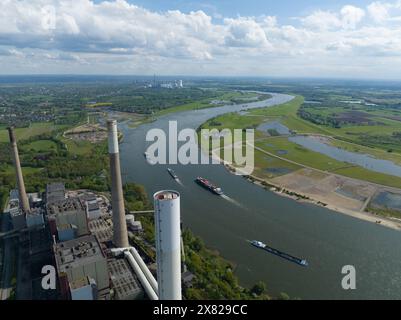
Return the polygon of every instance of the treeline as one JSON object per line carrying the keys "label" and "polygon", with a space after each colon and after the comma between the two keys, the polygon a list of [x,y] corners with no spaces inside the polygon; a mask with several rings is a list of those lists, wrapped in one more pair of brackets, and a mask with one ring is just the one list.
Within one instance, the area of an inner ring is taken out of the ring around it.
{"label": "treeline", "polygon": [[87,116],[87,112],[83,110],[79,110],[81,111],[65,112],[64,114],[60,115],[57,116],[54,122],[55,124],[59,124],[74,125],[85,120]]}
{"label": "treeline", "polygon": [[390,135],[384,134],[364,134],[358,135],[358,141],[362,144],[366,146],[373,147],[377,147],[383,149],[387,149],[387,152],[391,153],[392,152],[401,152],[401,132],[394,132]]}
{"label": "treeline", "polygon": [[187,299],[198,300],[226,300],[224,299],[233,300],[262,299],[270,299],[266,292],[266,285],[262,282],[255,284],[251,289],[247,289],[240,286],[233,270],[233,266],[214,252],[207,248],[201,239],[193,235],[189,229],[185,229],[182,234],[183,238],[186,263],[188,268],[195,276],[192,286],[184,289],[184,295]]}
{"label": "treeline", "polygon": [[[19,148],[21,164],[25,172],[24,177],[27,192],[38,192],[43,191],[47,183],[61,181],[66,182],[66,187],[71,189],[82,188],[98,191],[106,191],[110,190],[107,149],[107,144],[103,143],[91,146],[91,152],[84,155],[77,155],[69,153],[62,141],[57,138],[57,131],[50,134],[44,134],[24,140],[19,141]],[[14,188],[16,184],[15,179],[15,175],[8,142],[0,144],[0,181],[2,188],[2,193],[8,194],[10,189]],[[56,144],[56,148],[43,152],[38,152],[30,148],[28,144],[38,140],[50,140]]]}
{"label": "treeline", "polygon": [[148,210],[152,209],[152,206],[148,199],[148,197],[145,188],[141,185],[133,183],[126,183],[123,188],[126,208],[130,211],[139,211]]}
{"label": "treeline", "polygon": [[162,88],[135,88],[137,89],[132,89],[125,92],[124,91],[115,96],[104,96],[97,100],[97,102],[112,102],[112,110],[127,112],[132,112],[144,114],[149,114],[168,108],[186,104],[205,99],[215,98],[222,94],[222,92],[214,90],[205,90],[197,88],[168,89]]}
{"label": "treeline", "polygon": [[311,122],[315,124],[329,126],[335,128],[341,128],[341,122],[334,116],[327,116],[317,113],[308,111],[306,106],[303,106],[298,110],[297,115],[303,119]]}

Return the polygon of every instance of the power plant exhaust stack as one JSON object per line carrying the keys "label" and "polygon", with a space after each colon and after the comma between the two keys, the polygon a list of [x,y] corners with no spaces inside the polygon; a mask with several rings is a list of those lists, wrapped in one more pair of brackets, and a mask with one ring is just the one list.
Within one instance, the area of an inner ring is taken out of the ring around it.
{"label": "power plant exhaust stack", "polygon": [[108,132],[108,145],[110,162],[111,178],[112,207],[113,213],[113,242],[116,247],[121,248],[129,246],[125,214],[125,207],[124,203],[122,183],[120,165],[119,152],[118,137],[117,124],[116,120],[107,120]]}
{"label": "power plant exhaust stack", "polygon": [[160,191],[154,194],[155,222],[156,239],[157,267],[158,295],[160,300],[182,300],[181,281],[181,250],[180,213],[180,194],[175,191]]}
{"label": "power plant exhaust stack", "polygon": [[20,161],[19,156],[17,144],[14,129],[14,127],[9,127],[8,130],[9,134],[9,138],[11,146],[13,159],[16,173],[17,184],[19,195],[20,208],[21,208],[24,213],[29,213],[30,209],[28,198],[26,193]]}

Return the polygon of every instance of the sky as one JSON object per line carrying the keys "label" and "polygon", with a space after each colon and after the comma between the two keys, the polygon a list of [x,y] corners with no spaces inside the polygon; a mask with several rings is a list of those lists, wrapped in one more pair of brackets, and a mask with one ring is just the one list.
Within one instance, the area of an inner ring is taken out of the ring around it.
{"label": "sky", "polygon": [[81,74],[227,76],[290,77],[346,78],[361,79],[401,79],[401,0],[366,1],[360,0],[279,0],[221,0],[215,1],[179,0],[0,0],[0,74]]}

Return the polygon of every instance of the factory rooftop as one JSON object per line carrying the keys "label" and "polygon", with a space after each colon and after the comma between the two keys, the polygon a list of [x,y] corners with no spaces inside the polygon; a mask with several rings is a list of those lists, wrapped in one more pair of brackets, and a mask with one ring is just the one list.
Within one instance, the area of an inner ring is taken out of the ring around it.
{"label": "factory rooftop", "polygon": [[115,297],[119,300],[129,300],[141,298],[143,295],[143,290],[139,283],[137,279],[133,274],[127,262],[123,259],[113,259],[108,261],[108,268],[113,288],[115,293]]}
{"label": "factory rooftop", "polygon": [[100,209],[100,205],[97,203],[89,203],[87,204],[88,210],[89,211],[99,210]]}
{"label": "factory rooftop", "polygon": [[87,193],[83,193],[78,196],[84,201],[90,202],[94,202],[97,201],[97,197],[96,194],[95,194],[91,192],[85,192]]}
{"label": "factory rooftop", "polygon": [[103,242],[111,241],[113,237],[113,225],[111,219],[112,218],[101,218],[93,220],[92,220],[88,222],[89,229],[91,233],[97,237],[100,243],[105,243]]}
{"label": "factory rooftop", "polygon": [[52,215],[61,214],[66,212],[75,211],[85,211],[85,208],[79,198],[67,198],[52,203],[47,205],[48,209],[48,214]]}
{"label": "factory rooftop", "polygon": [[73,290],[81,288],[88,285],[92,284],[91,282],[91,278],[87,276],[70,282],[69,283],[70,289]]}
{"label": "factory rooftop", "polygon": [[15,200],[19,200],[19,194],[18,189],[12,189],[10,192],[10,201]]}
{"label": "factory rooftop", "polygon": [[55,245],[55,257],[59,272],[65,272],[68,268],[73,268],[103,259],[105,258],[103,253],[97,240],[95,236],[89,235],[90,236],[85,236],[75,239],[59,243]]}
{"label": "factory rooftop", "polygon": [[46,185],[46,200],[48,204],[62,200],[65,198],[65,187],[64,183],[51,183]]}

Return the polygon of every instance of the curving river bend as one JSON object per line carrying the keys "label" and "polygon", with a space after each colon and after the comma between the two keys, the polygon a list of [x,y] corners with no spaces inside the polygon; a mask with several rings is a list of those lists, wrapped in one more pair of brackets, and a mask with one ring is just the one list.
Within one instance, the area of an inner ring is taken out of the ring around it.
{"label": "curving river bend", "polygon": [[[229,106],[182,112],[161,117],[157,121],[131,129],[125,124],[119,125],[124,134],[124,140],[120,147],[123,177],[124,181],[131,181],[145,185],[150,197],[155,192],[162,189],[175,189],[181,193],[181,214],[184,225],[189,227],[204,240],[207,245],[218,250],[222,255],[236,265],[236,273],[242,285],[249,286],[260,280],[265,281],[269,292],[275,294],[285,292],[293,298],[312,299],[401,299],[401,232],[363,221],[316,206],[297,202],[264,190],[242,178],[231,174],[221,165],[149,165],[143,155],[149,143],[145,141],[146,132],[152,128],[160,128],[168,132],[168,120],[178,120],[178,129],[187,128],[196,128],[209,119],[221,114],[244,109],[244,105]],[[246,240],[259,240],[283,251],[308,260],[310,267],[304,268],[252,247]],[[231,199],[227,200],[216,196],[196,185],[193,181],[198,176],[202,176],[210,179],[220,186]],[[357,290],[342,290],[341,283],[342,277],[341,270],[344,265],[353,265],[356,269]],[[291,96],[280,94],[272,94],[272,98],[266,101],[247,103],[245,108],[253,108],[281,104],[291,100]],[[176,183],[166,171],[166,167],[172,167],[182,182],[183,186]]]}

